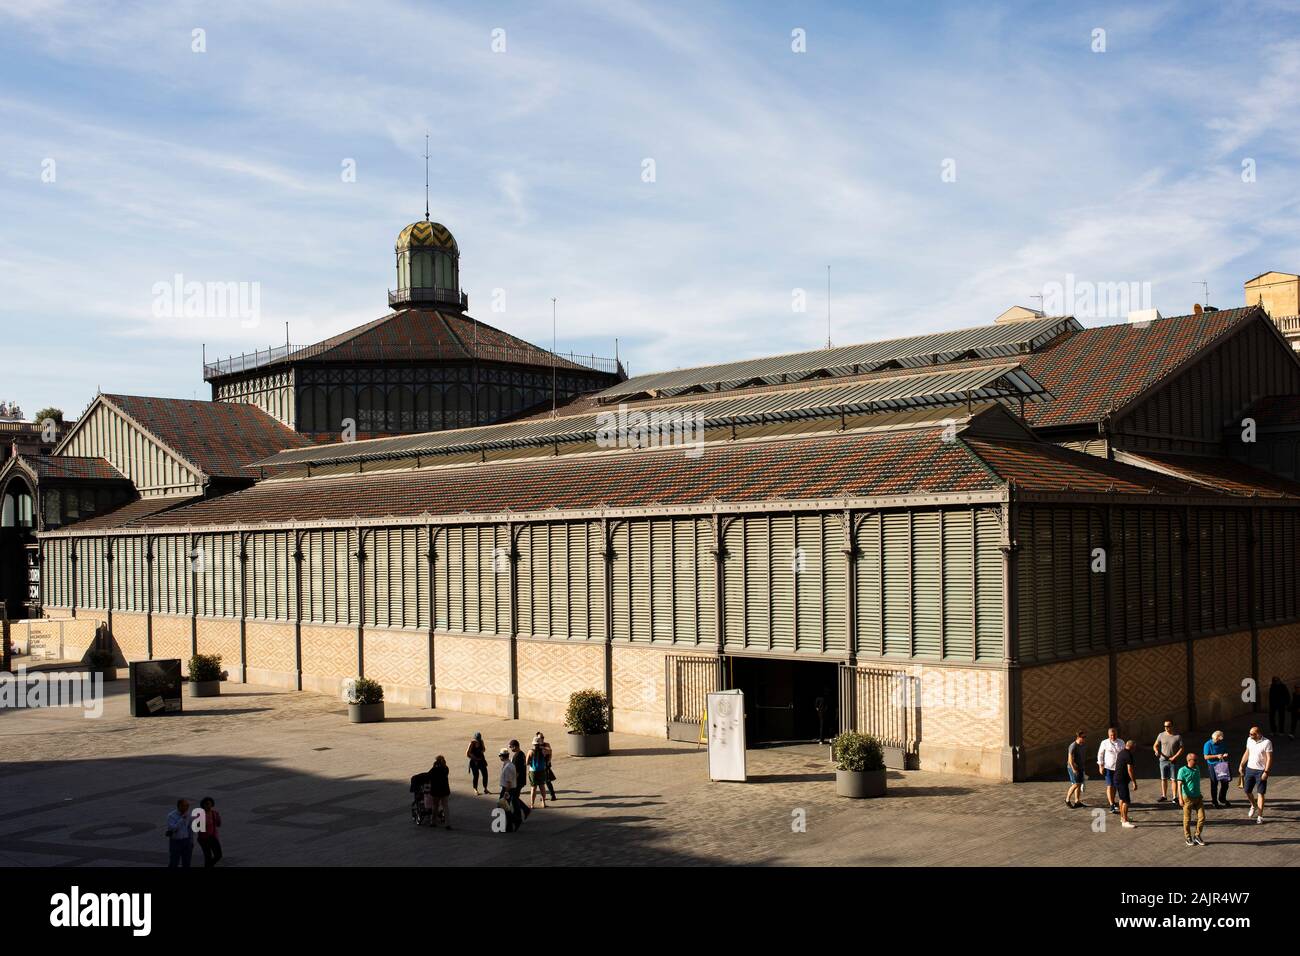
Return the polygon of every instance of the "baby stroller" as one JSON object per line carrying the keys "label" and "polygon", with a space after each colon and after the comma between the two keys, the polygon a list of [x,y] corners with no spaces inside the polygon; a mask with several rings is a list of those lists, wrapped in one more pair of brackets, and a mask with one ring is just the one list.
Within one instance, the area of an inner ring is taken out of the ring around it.
{"label": "baby stroller", "polygon": [[414,775],[410,780],[409,789],[412,795],[412,800],[410,811],[412,822],[416,825],[433,825],[433,820],[431,786],[428,772]]}

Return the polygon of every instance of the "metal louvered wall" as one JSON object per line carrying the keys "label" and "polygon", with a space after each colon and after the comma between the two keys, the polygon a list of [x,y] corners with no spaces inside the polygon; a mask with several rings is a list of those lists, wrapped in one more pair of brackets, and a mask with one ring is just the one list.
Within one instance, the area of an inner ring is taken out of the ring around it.
{"label": "metal louvered wall", "polygon": [[[1257,625],[1294,620],[1300,613],[1300,597],[1292,563],[1300,543],[1300,524],[1293,509],[1276,508],[1024,506],[1018,513],[1017,553],[1019,658],[1025,662],[1058,659],[1101,650],[1242,630]],[[1105,571],[1099,571],[1098,555],[1104,556]]]}

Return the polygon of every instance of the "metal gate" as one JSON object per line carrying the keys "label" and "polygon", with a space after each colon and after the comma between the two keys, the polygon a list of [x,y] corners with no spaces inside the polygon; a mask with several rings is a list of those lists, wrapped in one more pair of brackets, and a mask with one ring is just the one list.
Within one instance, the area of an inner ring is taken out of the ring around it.
{"label": "metal gate", "polygon": [[920,678],[899,669],[861,667],[844,664],[839,669],[840,732],[851,730],[874,736],[880,743],[885,753],[886,765],[893,769],[909,769],[914,767],[920,738]]}
{"label": "metal gate", "polygon": [[723,689],[723,671],[721,657],[686,654],[667,654],[665,658],[665,692],[667,735],[669,739],[693,742],[699,741],[709,693]]}

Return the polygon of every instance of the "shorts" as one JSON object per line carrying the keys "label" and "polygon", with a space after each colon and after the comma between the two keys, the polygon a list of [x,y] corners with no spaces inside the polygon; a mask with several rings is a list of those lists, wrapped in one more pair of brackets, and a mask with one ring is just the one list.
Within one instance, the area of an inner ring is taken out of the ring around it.
{"label": "shorts", "polygon": [[1115,769],[1105,769],[1104,774],[1105,782],[1108,787],[1112,787],[1117,785],[1117,777]]}
{"label": "shorts", "polygon": [[1086,783],[1086,775],[1082,772],[1077,772],[1072,768],[1067,765],[1067,774],[1070,783],[1076,785]]}
{"label": "shorts", "polygon": [[1130,803],[1130,782],[1125,778],[1117,778],[1115,785],[1117,798],[1118,802],[1126,803]]}
{"label": "shorts", "polygon": [[1164,756],[1159,756],[1159,778],[1162,780],[1172,780],[1176,779],[1176,769],[1172,761]]}
{"label": "shorts", "polygon": [[1248,795],[1257,789],[1262,797],[1266,792],[1267,780],[1262,777],[1264,771],[1254,769],[1247,767],[1244,773],[1244,790]]}
{"label": "shorts", "polygon": [[542,787],[546,784],[547,774],[547,770],[529,770],[527,775],[529,786]]}

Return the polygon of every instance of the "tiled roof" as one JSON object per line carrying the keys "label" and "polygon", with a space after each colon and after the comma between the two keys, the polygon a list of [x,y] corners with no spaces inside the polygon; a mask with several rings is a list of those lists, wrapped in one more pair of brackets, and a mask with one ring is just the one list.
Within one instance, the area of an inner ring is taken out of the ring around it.
{"label": "tiled roof", "polygon": [[165,512],[196,500],[200,500],[199,496],[177,496],[141,498],[129,502],[111,511],[76,522],[71,528],[78,531],[109,529],[135,525],[145,519],[158,516]]}
{"label": "tiled roof", "polygon": [[[492,326],[460,313],[411,308],[397,311],[335,335],[313,345],[287,350],[264,364],[268,367],[293,362],[462,361],[476,357],[480,360],[538,365],[550,369],[552,362],[552,353]],[[553,361],[559,369],[590,371],[583,366],[557,356]]]}
{"label": "tiled roof", "polygon": [[311,443],[306,437],[283,425],[257,407],[249,404],[106,394],[102,397],[134,420],[168,446],[211,477],[237,477],[246,480],[250,475],[243,467],[284,449],[301,447]]}
{"label": "tiled roof", "polygon": [[1189,493],[1189,484],[1141,468],[1121,464],[1046,442],[988,441],[971,439],[966,442],[1001,478],[1025,490],[1045,492],[1069,491],[1094,493],[1147,494],[1158,493],[1181,495]]}
{"label": "tiled roof", "polygon": [[700,457],[690,459],[683,448],[617,452],[588,457],[568,457],[386,473],[262,482],[250,488],[196,503],[171,513],[127,522],[132,526],[245,523],[451,514],[676,505],[719,501],[894,496],[998,489],[1001,485],[961,443],[941,441],[942,430],[934,427],[907,431],[768,441],[706,444]]}
{"label": "tiled roof", "polygon": [[118,480],[123,481],[128,480],[103,457],[32,455],[21,455],[21,459],[28,464],[40,479]]}
{"label": "tiled roof", "polygon": [[1021,360],[1025,370],[1056,396],[1054,401],[1026,410],[1026,416],[1033,427],[1073,425],[1095,422],[1160,379],[1204,347],[1252,315],[1263,315],[1257,306],[1160,319],[1144,327],[1126,323],[1067,332]]}
{"label": "tiled roof", "polygon": [[1300,484],[1235,460],[1226,458],[1195,456],[1156,452],[1123,452],[1124,460],[1142,467],[1150,467],[1227,494],[1268,497],[1300,498]]}

